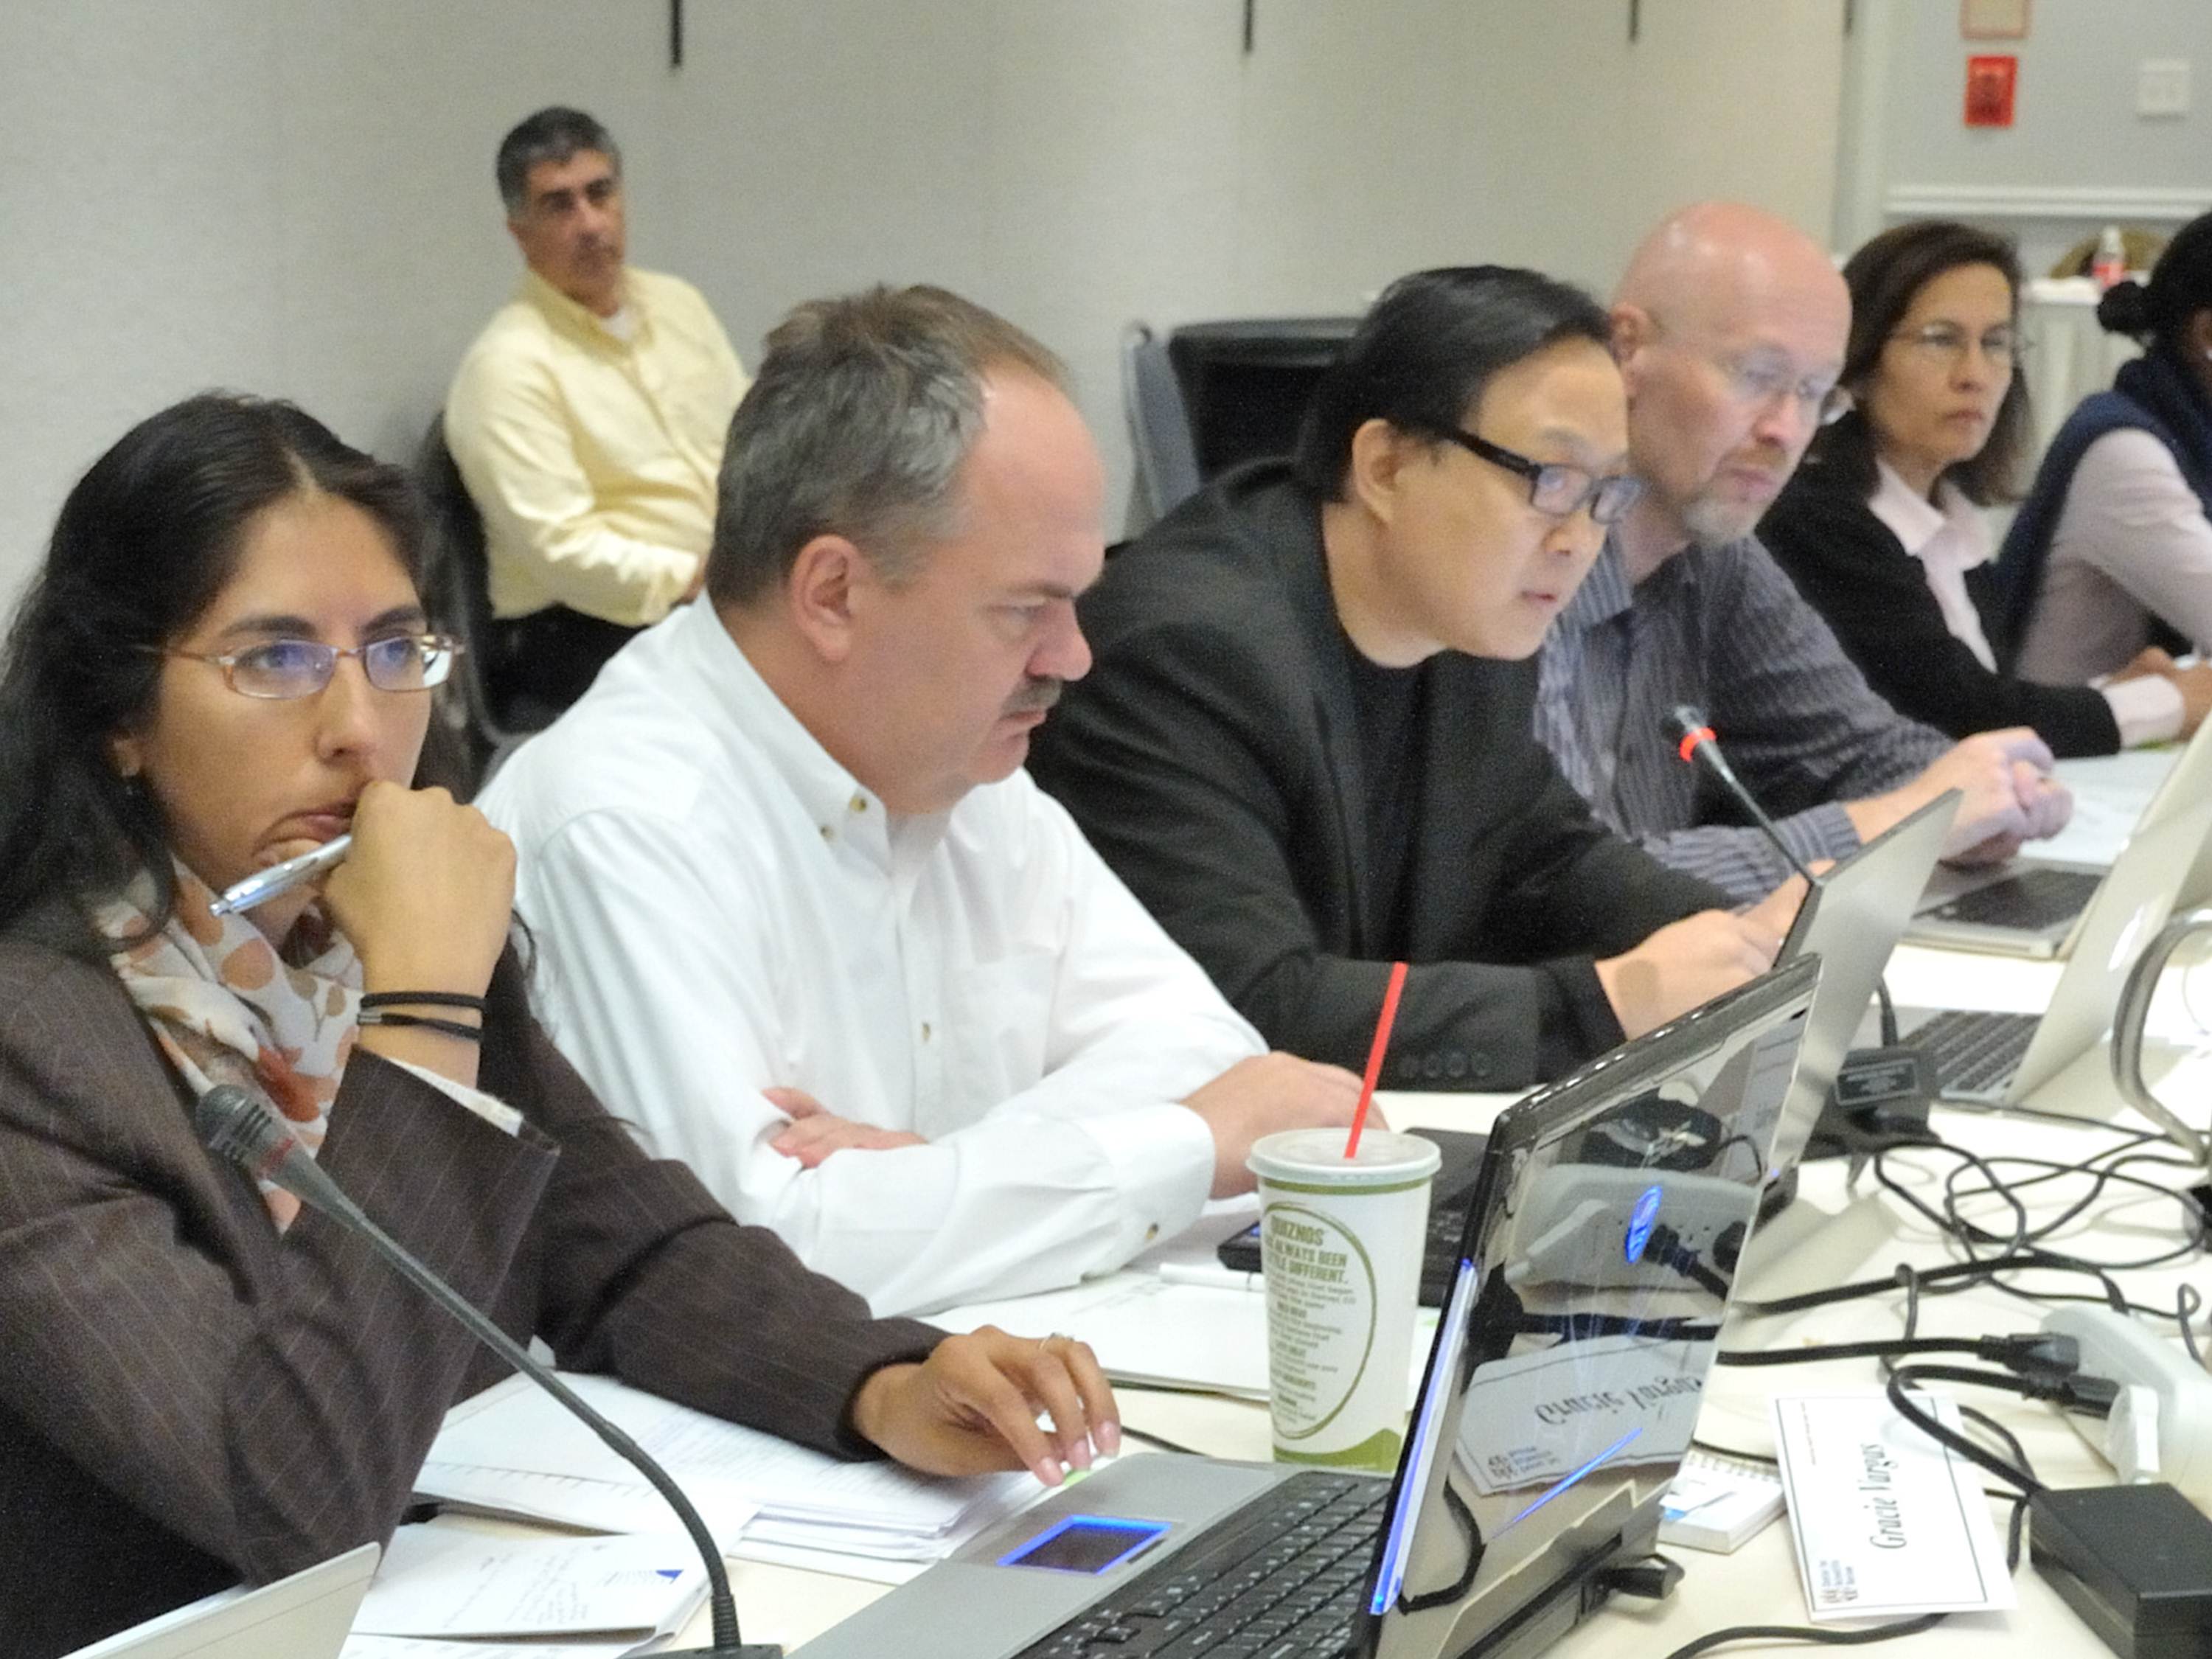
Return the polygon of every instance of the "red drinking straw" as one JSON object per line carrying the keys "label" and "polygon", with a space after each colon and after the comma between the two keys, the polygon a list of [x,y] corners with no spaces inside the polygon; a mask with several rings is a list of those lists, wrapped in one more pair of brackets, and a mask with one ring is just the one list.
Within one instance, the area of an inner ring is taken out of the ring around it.
{"label": "red drinking straw", "polygon": [[1347,1160],[1355,1157],[1380,1074],[1407,972],[1407,963],[1401,960],[1393,964],[1367,1063],[1361,1091],[1344,1155]]}

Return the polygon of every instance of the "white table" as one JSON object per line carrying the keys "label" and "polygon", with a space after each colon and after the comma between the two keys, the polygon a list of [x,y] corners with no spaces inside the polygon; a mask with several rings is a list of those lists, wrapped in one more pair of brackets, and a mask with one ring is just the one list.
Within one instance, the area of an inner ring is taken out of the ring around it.
{"label": "white table", "polygon": [[[1761,1298],[1887,1273],[1900,1259],[1930,1267],[1954,1258],[1936,1235],[1865,1176],[1849,1192],[1840,1162],[1804,1166],[1800,1202],[1763,1234],[1747,1264],[1741,1292]],[[1802,1625],[1806,1614],[1786,1522],[1777,1522],[1731,1555],[1670,1550],[1688,1572],[1675,1596],[1662,1607],[1618,1601],[1557,1649],[1562,1659],[1650,1659],[1707,1631],[1737,1623]],[[2021,1606],[2010,1613],[1958,1617],[1898,1650],[1931,1656],[2014,1656],[2032,1638],[2041,1659],[2064,1659],[2107,1651],[2046,1585],[2025,1565],[2017,1577]],[[878,1584],[736,1563],[732,1571],[749,1638],[795,1645],[884,1592]],[[1717,1369],[1700,1423],[1700,1437],[1744,1451],[1771,1449],[1765,1402],[1772,1394],[1878,1384],[1875,1362],[1850,1360],[1775,1370]],[[1124,1389],[1119,1397],[1128,1425],[1217,1455],[1265,1461],[1270,1444],[1264,1407],[1210,1396]],[[2112,1474],[2053,1408],[1989,1390],[1955,1391],[2014,1428],[2043,1480],[2057,1486],[2110,1484]],[[1901,1334],[1901,1292],[1784,1318],[1730,1318],[1727,1346],[1771,1346]],[[1945,1135],[1984,1153],[2005,1151],[2075,1162],[2112,1142],[2102,1127],[1944,1111],[1936,1119]],[[2035,1329],[2039,1312],[2000,1292],[1984,1289],[1923,1301],[1921,1334],[1983,1334]],[[1506,1097],[1399,1096],[1385,1100],[1394,1122],[1413,1127],[1483,1127],[1509,1100]],[[2116,1200],[2069,1242],[2086,1255],[2143,1255],[2142,1233],[2162,1219]],[[2212,1297],[2212,1269],[2201,1262],[2127,1276],[2140,1300],[2165,1303],[2185,1279]],[[1906,1158],[1930,1185],[1950,1162],[1936,1154]]]}

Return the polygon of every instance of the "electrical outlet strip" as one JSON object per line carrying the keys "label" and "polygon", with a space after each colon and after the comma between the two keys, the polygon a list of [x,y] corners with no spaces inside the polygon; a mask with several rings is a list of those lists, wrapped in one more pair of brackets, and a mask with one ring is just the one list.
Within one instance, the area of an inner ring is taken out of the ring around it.
{"label": "electrical outlet strip", "polygon": [[2101,1425],[2091,1419],[2070,1418],[2087,1440],[2112,1462],[2124,1483],[2164,1481],[2175,1486],[2200,1510],[2212,1513],[2212,1377],[2175,1343],[2160,1335],[2145,1323],[2106,1306],[2069,1305],[2052,1310],[2043,1322],[2045,1331],[2072,1337],[2079,1343],[2081,1374],[2110,1379],[2122,1388],[2112,1413]]}

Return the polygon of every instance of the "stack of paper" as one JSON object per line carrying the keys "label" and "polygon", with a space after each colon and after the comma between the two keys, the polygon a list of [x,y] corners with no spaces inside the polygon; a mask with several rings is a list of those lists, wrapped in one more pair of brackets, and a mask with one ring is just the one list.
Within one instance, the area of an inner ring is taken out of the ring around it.
{"label": "stack of paper", "polygon": [[[1170,1281],[1155,1271],[1124,1270],[1062,1291],[1000,1302],[971,1304],[933,1314],[931,1322],[957,1331],[971,1331],[988,1322],[1024,1336],[1067,1331],[1090,1345],[1109,1379],[1133,1386],[1192,1390],[1264,1401],[1268,1394],[1268,1356],[1265,1294],[1255,1274],[1250,1289],[1231,1289]],[[1418,1310],[1409,1358],[1408,1399],[1417,1391],[1436,1328],[1437,1310]]]}
{"label": "stack of paper", "polygon": [[1123,1271],[1055,1292],[961,1307],[933,1314],[932,1322],[963,1333],[989,1323],[1025,1336],[1068,1331],[1089,1344],[1109,1378],[1129,1385],[1191,1389],[1265,1401],[1268,1389],[1265,1297],[1257,1292],[1167,1283],[1154,1273]]}
{"label": "stack of paper", "polygon": [[680,1629],[708,1594],[707,1575],[697,1553],[685,1534],[582,1539],[521,1539],[488,1535],[447,1524],[399,1528],[353,1623],[356,1635],[491,1638],[592,1634],[640,1641]]}
{"label": "stack of paper", "polygon": [[[823,1552],[854,1561],[912,1565],[938,1559],[975,1533],[1042,1492],[1026,1473],[950,1480],[924,1476],[888,1462],[845,1462],[598,1376],[568,1375],[563,1380],[659,1461],[691,1498],[729,1554],[791,1561],[793,1552]],[[605,1531],[669,1531],[672,1514],[640,1475],[556,1401],[518,1376],[452,1409],[416,1484],[428,1495],[486,1510]],[[909,1577],[847,1566],[866,1577]]]}

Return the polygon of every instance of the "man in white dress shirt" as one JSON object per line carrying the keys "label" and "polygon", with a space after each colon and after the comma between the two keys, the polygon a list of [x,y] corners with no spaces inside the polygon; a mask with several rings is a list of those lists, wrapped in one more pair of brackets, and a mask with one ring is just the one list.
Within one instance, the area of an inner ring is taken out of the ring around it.
{"label": "man in white dress shirt", "polygon": [[863,1292],[879,1313],[914,1311],[1057,1285],[1112,1267],[1194,1218],[1206,1199],[1249,1189],[1249,1145],[1273,1128],[1348,1123],[1358,1081],[1344,1071],[1272,1054],[1022,771],[1030,732],[1090,659],[1072,604],[1101,570],[1103,483],[1097,456],[1050,353],[1009,324],[945,292],[923,287],[805,305],[780,325],[730,430],[707,578],[709,603],[684,607],[622,653],[570,714],[514,757],[482,801],[521,854],[518,905],[540,945],[542,1004],[556,1041],[605,1099],[659,1151],[688,1160],[741,1219],[773,1226],[809,1264]]}

